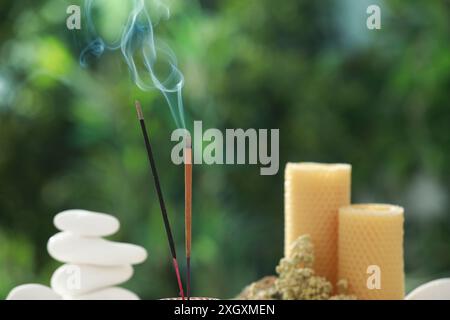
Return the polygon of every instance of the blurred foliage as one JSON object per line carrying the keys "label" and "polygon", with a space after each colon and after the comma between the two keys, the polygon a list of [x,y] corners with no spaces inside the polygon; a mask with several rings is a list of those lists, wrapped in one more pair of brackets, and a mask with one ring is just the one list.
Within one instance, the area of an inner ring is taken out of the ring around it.
{"label": "blurred foliage", "polygon": [[[406,207],[405,257],[408,289],[429,279],[450,275],[450,218],[448,198],[450,182],[450,24],[450,1],[287,0],[229,0],[174,0],[169,2],[172,13],[170,20],[159,22],[156,33],[172,46],[186,79],[184,94],[188,123],[202,119],[204,128],[280,128],[280,172],[275,176],[260,176],[258,166],[216,166],[198,165],[194,167],[193,293],[224,298],[232,296],[248,283],[271,272],[282,254],[283,224],[283,168],[287,161],[347,162],[353,164],[353,200],[396,203]],[[142,99],[180,255],[183,256],[183,169],[172,164],[170,134],[174,126],[164,100],[158,92],[141,92],[133,84],[120,53],[107,53],[84,70],[78,65],[79,54],[87,43],[84,31],[67,31],[65,24],[67,6],[78,1],[44,0],[0,1],[0,297],[4,297],[13,286],[26,282],[48,283],[52,272],[58,264],[46,254],[46,240],[56,232],[51,217],[65,208],[82,208],[112,213],[122,221],[121,231],[114,238],[143,245],[150,252],[148,261],[136,267],[135,277],[126,285],[145,299],[173,296],[177,291],[159,211],[133,106],[134,99]],[[367,6],[374,3],[382,7],[382,30],[370,32],[365,24]],[[108,31],[118,27],[113,15],[121,12],[112,5],[101,25]]]}

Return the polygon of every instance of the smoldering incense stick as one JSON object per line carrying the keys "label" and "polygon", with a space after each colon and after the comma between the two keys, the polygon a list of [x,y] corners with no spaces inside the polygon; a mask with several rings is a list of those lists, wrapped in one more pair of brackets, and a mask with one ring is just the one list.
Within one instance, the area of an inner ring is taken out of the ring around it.
{"label": "smoldering incense stick", "polygon": [[190,268],[191,246],[192,222],[192,146],[190,137],[188,134],[187,138],[185,151],[184,155],[185,157],[184,161],[185,165],[185,243],[187,274],[187,297],[190,301],[190,285],[191,275]]}
{"label": "smoldering incense stick", "polygon": [[171,229],[161,188],[153,154],[152,149],[146,127],[142,110],[140,103],[137,100],[135,103],[138,117],[141,127],[144,139],[148,157],[149,162],[154,181],[154,184],[156,189],[159,202],[166,232],[167,236],[172,257],[172,260],[176,275],[181,296],[184,301],[184,292],[181,280],[176,254],[175,246]]}

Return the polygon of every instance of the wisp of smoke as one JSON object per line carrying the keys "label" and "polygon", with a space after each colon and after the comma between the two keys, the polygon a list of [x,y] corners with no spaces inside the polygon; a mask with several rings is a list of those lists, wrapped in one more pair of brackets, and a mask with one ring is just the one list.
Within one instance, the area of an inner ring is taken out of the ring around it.
{"label": "wisp of smoke", "polygon": [[[166,45],[156,40],[154,33],[154,25],[145,5],[144,0],[126,0],[133,2],[127,21],[123,27],[121,38],[109,44],[99,35],[95,27],[92,15],[93,4],[95,0],[85,0],[85,13],[88,31],[92,39],[86,48],[81,52],[80,59],[80,64],[87,67],[87,61],[89,57],[99,57],[107,50],[113,51],[120,49],[130,72],[133,81],[140,89],[146,91],[154,89],[158,89],[164,96],[166,100],[177,127],[185,128],[184,110],[182,98],[182,90],[184,82],[183,75],[177,66],[177,61],[175,56],[171,49]],[[156,69],[163,67],[165,71],[165,77],[158,76]],[[168,17],[168,9],[164,7],[166,11]],[[137,65],[144,67],[139,69]]]}

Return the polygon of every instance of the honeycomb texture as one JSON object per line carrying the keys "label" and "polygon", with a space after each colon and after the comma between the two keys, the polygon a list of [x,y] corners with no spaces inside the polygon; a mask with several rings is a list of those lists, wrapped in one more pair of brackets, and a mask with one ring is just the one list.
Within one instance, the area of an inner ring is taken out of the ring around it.
{"label": "honeycomb texture", "polygon": [[[391,300],[404,299],[403,239],[403,225],[404,219],[403,208],[396,206],[380,204],[362,204],[341,208],[339,214],[339,227],[338,232],[339,236],[338,249],[338,276],[348,281],[349,291],[360,299],[370,300],[375,299]],[[368,289],[367,282],[372,273],[367,273],[370,265],[376,265],[380,267],[380,289]]]}
{"label": "honeycomb texture", "polygon": [[349,205],[350,201],[351,177],[351,166],[347,164],[292,163],[288,163],[285,170],[285,256],[289,256],[291,244],[301,235],[310,234],[313,243],[315,255],[314,269],[317,275],[325,277],[332,283],[336,283],[337,275],[337,245],[338,211],[340,207]]}

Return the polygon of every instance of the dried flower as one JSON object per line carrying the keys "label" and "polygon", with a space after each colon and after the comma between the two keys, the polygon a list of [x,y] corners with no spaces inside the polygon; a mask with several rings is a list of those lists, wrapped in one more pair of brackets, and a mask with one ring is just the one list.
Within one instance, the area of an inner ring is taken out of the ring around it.
{"label": "dried flower", "polygon": [[274,276],[267,276],[255,282],[246,287],[235,299],[242,300],[273,300],[279,298],[278,293],[275,286],[275,282],[277,278]]}
{"label": "dried flower", "polygon": [[357,298],[352,295],[348,295],[348,283],[344,280],[339,280],[336,285],[337,295],[332,296],[333,285],[323,277],[316,275],[313,268],[314,258],[314,251],[312,242],[309,235],[302,235],[291,245],[290,255],[281,259],[276,269],[279,278],[274,276],[266,277],[246,287],[236,299],[260,300],[275,299],[280,298],[284,300],[325,300],[329,299],[336,300],[353,300]]}
{"label": "dried flower", "polygon": [[292,245],[290,252],[290,256],[282,259],[276,269],[279,276],[275,284],[278,291],[284,300],[320,300],[327,299],[331,296],[332,286],[325,278],[317,276],[312,268],[314,260],[313,246],[309,235],[305,235],[298,238]]}
{"label": "dried flower", "polygon": [[347,280],[343,279],[340,279],[336,284],[336,290],[338,294],[331,297],[330,300],[355,300],[357,299],[355,295],[348,295],[348,284]]}

